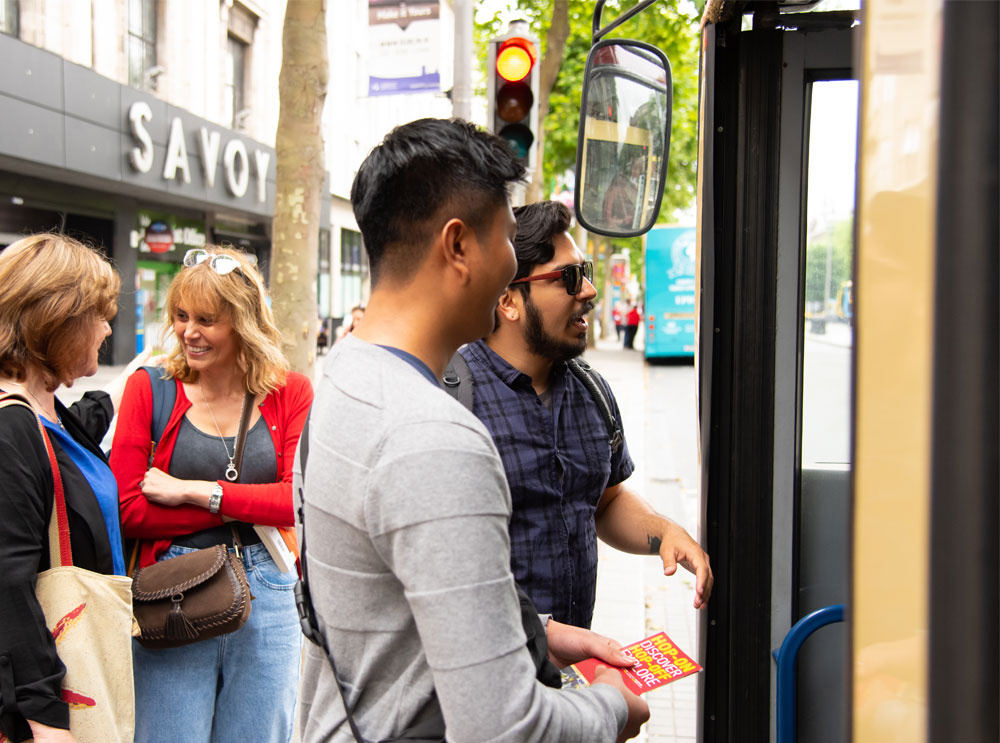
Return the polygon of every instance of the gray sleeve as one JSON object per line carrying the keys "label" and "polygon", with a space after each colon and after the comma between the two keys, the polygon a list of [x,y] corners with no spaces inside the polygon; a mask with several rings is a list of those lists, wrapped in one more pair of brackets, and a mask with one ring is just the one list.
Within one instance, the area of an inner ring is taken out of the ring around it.
{"label": "gray sleeve", "polygon": [[[603,685],[579,691],[561,691],[548,688],[535,681],[535,670],[526,647],[509,559],[509,497],[501,464],[488,441],[466,449],[427,449],[426,444],[383,458],[373,471],[364,513],[377,550],[403,586],[431,672],[451,743],[474,741],[535,743],[614,741],[627,716],[626,703],[618,691]],[[400,481],[411,484],[405,493],[399,487]]]}

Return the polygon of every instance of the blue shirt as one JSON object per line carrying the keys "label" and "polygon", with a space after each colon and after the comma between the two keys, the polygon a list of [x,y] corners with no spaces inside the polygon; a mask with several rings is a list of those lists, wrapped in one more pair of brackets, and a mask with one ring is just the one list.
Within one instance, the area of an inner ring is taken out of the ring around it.
{"label": "blue shirt", "polygon": [[[551,397],[547,406],[534,391],[530,377],[515,369],[480,340],[460,350],[473,376],[473,412],[489,430],[503,462],[512,498],[512,515],[510,525],[512,572],[541,613],[550,613],[558,621],[582,627],[590,627],[596,594],[597,559],[596,508],[605,490],[626,480],[635,468],[625,443],[613,456],[604,417],[586,387],[562,364],[554,365],[548,389]],[[606,382],[601,378],[618,425],[622,426],[619,408]]]}
{"label": "blue shirt", "polygon": [[49,435],[55,437],[64,451],[80,471],[94,492],[101,510],[109,538],[115,575],[125,575],[125,570],[120,523],[118,489],[113,473],[105,462],[75,440],[66,430],[49,420],[44,416],[40,416]]}

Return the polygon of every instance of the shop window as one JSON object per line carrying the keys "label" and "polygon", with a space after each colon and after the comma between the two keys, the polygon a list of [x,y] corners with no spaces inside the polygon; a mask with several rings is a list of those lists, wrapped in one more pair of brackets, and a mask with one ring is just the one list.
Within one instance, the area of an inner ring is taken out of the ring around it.
{"label": "shop window", "polygon": [[224,117],[233,129],[243,129],[249,114],[249,110],[245,105],[245,78],[247,51],[247,44],[229,35],[227,42],[226,67],[226,76],[224,90]]}
{"label": "shop window", "polygon": [[129,85],[142,89],[155,90],[158,75],[163,71],[157,64],[156,44],[157,28],[157,0],[129,0],[128,11],[128,44],[129,66]]}
{"label": "shop window", "polygon": [[339,315],[343,317],[349,314],[351,308],[362,303],[362,288],[368,276],[368,267],[367,258],[363,245],[361,234],[355,230],[341,229],[341,266],[340,275],[341,289],[338,303]]}
{"label": "shop window", "polygon": [[233,3],[228,12],[226,53],[225,57],[223,114],[224,120],[234,129],[241,130],[245,129],[251,110],[247,100],[248,80],[251,48],[258,18],[240,3]]}
{"label": "shop window", "polygon": [[18,0],[0,0],[0,33],[2,33],[16,37],[19,35],[19,5]]}
{"label": "shop window", "polygon": [[331,260],[330,231],[322,228],[319,232],[318,267],[317,280],[317,295],[318,313],[320,318],[330,317],[330,280]]}

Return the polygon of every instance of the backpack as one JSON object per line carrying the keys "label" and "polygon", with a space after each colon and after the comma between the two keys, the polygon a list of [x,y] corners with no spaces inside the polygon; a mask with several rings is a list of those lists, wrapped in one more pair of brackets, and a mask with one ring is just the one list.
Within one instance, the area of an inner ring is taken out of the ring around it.
{"label": "backpack", "polygon": [[[616,454],[621,448],[624,440],[621,430],[612,412],[611,403],[604,388],[598,380],[597,372],[583,359],[572,359],[566,362],[569,369],[579,380],[589,392],[604,420],[609,439],[612,455]],[[473,407],[474,381],[467,360],[457,351],[451,359],[442,378],[446,391],[471,412]]]}

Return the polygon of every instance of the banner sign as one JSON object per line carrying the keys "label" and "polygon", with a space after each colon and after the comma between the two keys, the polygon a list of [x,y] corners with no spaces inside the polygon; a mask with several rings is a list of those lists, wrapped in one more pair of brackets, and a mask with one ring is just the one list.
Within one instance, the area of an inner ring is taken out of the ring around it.
{"label": "banner sign", "polygon": [[437,0],[369,0],[369,96],[375,96],[438,91],[440,87],[440,45],[439,4]]}

